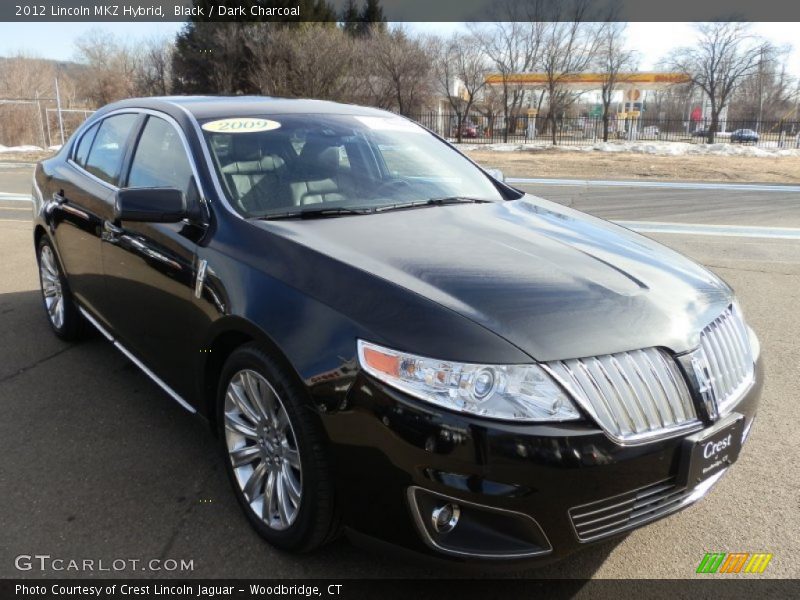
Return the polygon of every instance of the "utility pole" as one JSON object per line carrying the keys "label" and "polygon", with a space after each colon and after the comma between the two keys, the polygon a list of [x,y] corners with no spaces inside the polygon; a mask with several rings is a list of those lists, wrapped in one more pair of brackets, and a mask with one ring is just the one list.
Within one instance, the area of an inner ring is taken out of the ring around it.
{"label": "utility pole", "polygon": [[763,73],[764,51],[763,45],[760,50],[760,56],[758,66],[758,84],[759,106],[756,130],[759,134],[761,131],[761,125],[763,114]]}
{"label": "utility pole", "polygon": [[45,133],[42,112],[41,104],[39,98],[39,91],[37,90],[35,94],[35,98],[39,123],[43,149],[47,149],[48,144],[45,138]]}
{"label": "utility pole", "polygon": [[798,79],[796,92],[795,97],[796,104],[795,105],[795,122],[800,121],[800,79]]}
{"label": "utility pole", "polygon": [[56,75],[55,82],[56,99],[57,105],[57,110],[61,141],[62,147],[65,142],[61,103],[58,82],[58,78]]}

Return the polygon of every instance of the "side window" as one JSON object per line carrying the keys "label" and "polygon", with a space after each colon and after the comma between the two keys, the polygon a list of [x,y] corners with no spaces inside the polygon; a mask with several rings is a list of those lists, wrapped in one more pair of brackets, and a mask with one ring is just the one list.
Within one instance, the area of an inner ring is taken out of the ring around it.
{"label": "side window", "polygon": [[98,131],[99,125],[95,124],[83,134],[77,146],[74,156],[74,161],[81,166],[84,167],[93,141]]}
{"label": "side window", "polygon": [[99,128],[85,164],[86,170],[101,179],[113,185],[118,185],[120,172],[125,151],[125,144],[134,125],[138,118],[138,114],[122,114],[115,116],[109,117],[102,121]]}
{"label": "side window", "polygon": [[137,145],[128,178],[127,187],[165,187],[176,188],[189,195],[191,190],[192,169],[180,137],[175,128],[163,119],[151,116],[148,119]]}

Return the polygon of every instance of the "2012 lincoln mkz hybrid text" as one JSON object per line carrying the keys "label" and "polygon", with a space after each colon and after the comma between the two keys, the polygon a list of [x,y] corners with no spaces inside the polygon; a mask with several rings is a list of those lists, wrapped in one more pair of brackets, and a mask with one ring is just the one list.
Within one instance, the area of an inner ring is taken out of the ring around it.
{"label": "2012 lincoln mkz hybrid text", "polygon": [[344,531],[364,542],[379,540],[411,551],[456,560],[549,560],[682,509],[705,494],[736,459],[753,421],[762,384],[759,343],[728,286],[712,273],[679,254],[624,228],[515,190],[469,161],[445,141],[404,118],[374,109],[307,100],[182,97],[130,100],[104,107],[84,124],[56,156],[37,165],[34,183],[35,239],[45,311],[57,336],[73,340],[91,323],[183,407],[206,417],[216,430],[235,495],[253,526],[270,542],[285,549],[311,550]]}

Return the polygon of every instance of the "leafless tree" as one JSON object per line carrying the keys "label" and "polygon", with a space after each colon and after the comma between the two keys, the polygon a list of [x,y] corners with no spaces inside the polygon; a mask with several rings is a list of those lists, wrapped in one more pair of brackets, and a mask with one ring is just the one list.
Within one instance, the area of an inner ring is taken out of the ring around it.
{"label": "leafless tree", "polygon": [[755,72],[744,78],[734,93],[728,112],[728,120],[743,120],[756,115],[756,129],[760,128],[761,121],[778,121],[793,113],[795,108],[794,93],[796,84],[795,79],[789,76],[786,62],[790,51],[788,47],[767,46],[762,49]]}
{"label": "leafless tree", "polygon": [[434,63],[434,72],[438,89],[447,99],[457,119],[457,141],[462,142],[463,129],[462,125],[469,117],[470,112],[479,94],[486,88],[487,63],[486,58],[473,35],[454,34],[450,39],[436,43],[436,55]]}
{"label": "leafless tree", "polygon": [[608,141],[610,111],[610,107],[613,97],[618,85],[625,82],[625,71],[632,71],[635,67],[635,53],[625,46],[624,36],[627,24],[609,19],[602,26],[599,32],[599,41],[596,60],[598,69],[603,75],[601,86],[603,133],[603,141]]}
{"label": "leafless tree", "polygon": [[369,52],[375,69],[369,76],[384,80],[393,95],[396,109],[404,116],[419,108],[431,91],[431,81],[432,49],[421,40],[412,38],[402,27],[372,36],[368,41]]}
{"label": "leafless tree", "polygon": [[289,97],[308,97],[342,101],[346,100],[353,77],[354,39],[335,26],[310,23],[303,27],[295,28],[283,28],[268,32],[261,29],[251,29],[246,42],[252,55],[250,79],[258,93]]}
{"label": "leafless tree", "polygon": [[81,71],[80,83],[84,96],[97,107],[136,94],[136,59],[134,51],[117,40],[111,33],[98,29],[92,29],[75,42],[77,61],[86,67]]}
{"label": "leafless tree", "polygon": [[136,62],[136,74],[135,79],[138,95],[149,96],[166,95],[170,93],[172,76],[172,55],[174,51],[174,45],[172,39],[161,37],[154,37],[144,41],[140,47]]}
{"label": "leafless tree", "polygon": [[545,25],[542,19],[545,8],[544,0],[501,0],[495,8],[493,17],[497,20],[489,25],[473,25],[471,29],[482,50],[489,58],[500,79],[503,115],[505,124],[503,141],[507,141],[513,119],[523,102],[525,95],[522,87],[513,83],[512,75],[535,70],[540,60],[543,36]]}
{"label": "leafless tree", "polygon": [[745,78],[757,71],[760,58],[768,44],[750,34],[748,25],[740,22],[713,22],[697,24],[698,40],[694,46],[679,49],[674,52],[671,59],[672,68],[690,77],[694,84],[703,91],[708,98],[711,110],[711,119],[708,129],[708,142],[713,143],[719,122],[720,114],[729,103],[734,93]]}
{"label": "leafless tree", "polygon": [[562,3],[554,3],[553,10],[557,11],[545,25],[541,63],[546,80],[546,88],[549,102],[548,119],[550,125],[553,145],[557,143],[556,119],[577,99],[579,94],[569,89],[565,84],[570,77],[583,72],[595,61],[601,38],[599,34],[601,27],[590,21],[589,0],[566,0]]}

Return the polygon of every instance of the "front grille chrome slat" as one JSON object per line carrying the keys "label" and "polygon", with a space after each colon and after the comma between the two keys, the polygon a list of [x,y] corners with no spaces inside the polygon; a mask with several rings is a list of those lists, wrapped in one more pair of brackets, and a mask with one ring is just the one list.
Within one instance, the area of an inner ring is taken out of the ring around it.
{"label": "front grille chrome slat", "polygon": [[692,491],[677,486],[674,479],[670,478],[620,495],[571,508],[568,513],[578,539],[583,542],[600,539],[643,524],[675,511],[687,500]]}
{"label": "front grille chrome slat", "polygon": [[[701,426],[687,382],[674,357],[663,349],[653,347],[637,350],[584,358],[555,361],[543,364],[574,397],[612,440],[622,444],[634,444],[682,434]],[[733,304],[701,332],[699,346],[691,355],[698,390],[712,418],[730,409],[754,378],[754,367],[746,326]]]}
{"label": "front grille chrome slat", "polygon": [[648,349],[587,358],[551,362],[546,365],[607,433],[619,443],[634,443],[680,432],[699,424],[685,380],[680,374],[673,358],[661,349]]}
{"label": "front grille chrome slat", "polygon": [[731,306],[701,332],[700,359],[708,368],[709,377],[703,399],[714,402],[720,414],[726,413],[738,400],[744,391],[754,380],[754,363],[745,324],[737,308]]}

